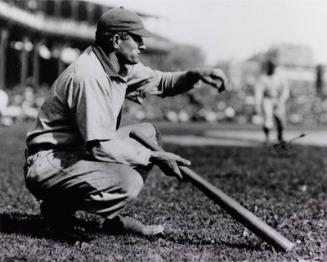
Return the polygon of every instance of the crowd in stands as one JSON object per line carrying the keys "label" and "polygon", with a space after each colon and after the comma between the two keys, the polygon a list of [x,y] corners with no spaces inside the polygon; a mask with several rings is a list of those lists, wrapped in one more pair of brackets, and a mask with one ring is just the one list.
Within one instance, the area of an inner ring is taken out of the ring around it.
{"label": "crowd in stands", "polygon": [[[131,118],[136,118],[140,120],[148,119],[155,120],[165,120],[173,122],[203,121],[213,123],[226,122],[242,124],[252,124],[261,125],[262,117],[255,115],[254,100],[254,87],[250,86],[242,89],[234,89],[218,95],[214,89],[207,88],[191,91],[190,93],[180,97],[168,98],[161,100],[154,97],[150,97],[150,103],[147,103],[143,106],[133,105],[129,105],[125,110]],[[307,83],[291,83],[291,95],[287,103],[287,111],[288,125],[316,126],[327,125],[327,95],[318,97],[316,94],[313,84]]]}
{"label": "crowd in stands", "polygon": [[19,90],[19,87],[12,90],[6,90],[0,89],[0,122],[2,126],[10,126],[16,122],[26,121],[30,120],[34,120],[37,116],[39,107],[41,106],[44,100],[45,96],[45,92],[47,92],[48,87],[43,87],[36,91],[31,87],[27,86],[24,90]]}
{"label": "crowd in stands", "polygon": [[[254,113],[254,100],[253,87],[249,86],[241,89],[233,89],[218,95],[215,89],[205,87],[200,89],[194,90],[182,96],[161,99],[154,97],[147,97],[148,101],[142,105],[138,105],[131,102],[126,105],[124,109],[125,113],[124,118],[125,122],[139,120],[145,121],[148,120],[178,122],[203,121],[212,123],[227,122],[243,124],[255,124],[260,125],[262,119]],[[317,97],[313,84],[303,83],[294,83],[291,87],[291,96],[287,103],[287,110],[288,124],[293,125],[315,126],[327,125],[327,95]],[[31,87],[27,87],[23,90],[16,88],[4,91],[0,89],[0,113],[2,126],[9,126],[16,122],[33,120],[37,116],[38,110],[44,100],[48,87],[44,86],[36,90]]]}

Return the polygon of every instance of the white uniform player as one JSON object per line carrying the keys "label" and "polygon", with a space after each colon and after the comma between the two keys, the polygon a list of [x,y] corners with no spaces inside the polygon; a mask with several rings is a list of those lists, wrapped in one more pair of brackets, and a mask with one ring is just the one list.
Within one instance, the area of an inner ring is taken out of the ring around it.
{"label": "white uniform player", "polygon": [[269,61],[265,63],[264,74],[260,77],[255,89],[256,105],[256,110],[257,114],[262,116],[263,120],[263,130],[265,135],[266,143],[270,143],[270,132],[273,127],[275,121],[277,132],[277,138],[279,142],[283,142],[283,131],[286,124],[286,113],[285,106],[286,102],[289,97],[289,88],[287,83],[284,78],[279,75],[275,70],[275,66],[273,62]]}

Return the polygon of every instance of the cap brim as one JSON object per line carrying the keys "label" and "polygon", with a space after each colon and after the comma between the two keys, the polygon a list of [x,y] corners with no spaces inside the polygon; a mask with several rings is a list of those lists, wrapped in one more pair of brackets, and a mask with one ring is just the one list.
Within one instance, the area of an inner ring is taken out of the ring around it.
{"label": "cap brim", "polygon": [[130,33],[143,37],[153,37],[154,35],[154,34],[147,30],[143,28],[144,29],[139,29],[131,31],[130,32]]}

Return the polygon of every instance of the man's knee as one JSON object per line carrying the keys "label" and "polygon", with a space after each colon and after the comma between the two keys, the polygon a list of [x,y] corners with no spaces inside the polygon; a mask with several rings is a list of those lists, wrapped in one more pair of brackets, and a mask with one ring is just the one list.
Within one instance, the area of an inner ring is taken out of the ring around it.
{"label": "man's knee", "polygon": [[[90,212],[99,214],[107,218],[112,218],[120,213],[123,208],[131,201],[135,199],[138,195],[143,187],[143,180],[140,174],[133,169],[127,166],[120,165],[118,169],[115,170],[117,179],[113,184],[108,185],[108,189],[98,190],[98,192],[87,195],[83,200],[83,209]],[[107,183],[104,180],[103,184]]]}
{"label": "man's knee", "polygon": [[270,130],[271,129],[273,128],[274,124],[273,125],[273,120],[271,119],[265,119],[263,123],[263,127]]}
{"label": "man's knee", "polygon": [[140,192],[143,187],[143,180],[141,176],[139,174],[136,179],[135,177],[133,180],[133,184],[131,184],[131,186],[127,188],[127,192],[129,199],[134,199],[138,196]]}
{"label": "man's knee", "polygon": [[132,199],[136,198],[139,193],[143,187],[144,183],[142,178],[140,174],[136,170],[129,166],[117,164],[114,168],[113,165],[108,165],[111,166],[111,172],[115,172],[115,178],[110,183],[110,179],[106,179],[106,176],[102,177],[107,180],[103,181],[103,188],[108,188],[103,190],[103,192],[116,195],[118,193],[117,198],[123,198]]}
{"label": "man's knee", "polygon": [[152,141],[156,143],[157,144],[161,145],[162,144],[162,140],[161,135],[158,128],[154,125],[150,123],[141,123],[143,124],[138,124],[137,129],[141,132],[148,138]]}
{"label": "man's knee", "polygon": [[133,172],[129,172],[122,176],[123,181],[122,184],[122,189],[127,195],[128,199],[132,200],[136,198],[140,192],[143,187],[144,183],[142,176],[137,172],[134,169]]}

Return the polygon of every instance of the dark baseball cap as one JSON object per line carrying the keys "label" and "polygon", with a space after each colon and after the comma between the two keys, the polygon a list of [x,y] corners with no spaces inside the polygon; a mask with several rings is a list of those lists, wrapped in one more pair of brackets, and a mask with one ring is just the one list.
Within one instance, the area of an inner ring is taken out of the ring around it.
{"label": "dark baseball cap", "polygon": [[144,25],[140,17],[135,13],[122,7],[118,8],[113,8],[105,12],[100,18],[97,25],[97,32],[127,32],[144,37],[150,37],[154,35],[143,27]]}

